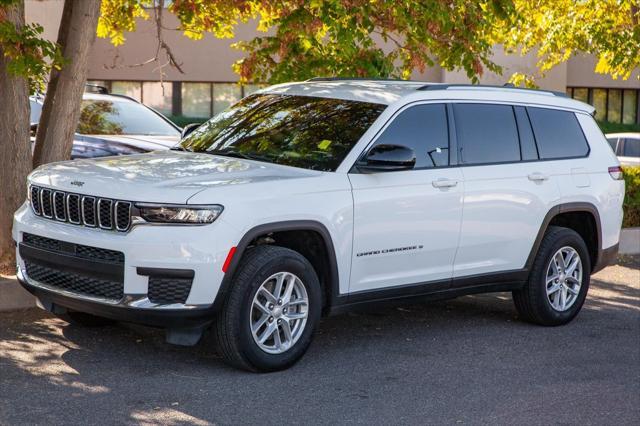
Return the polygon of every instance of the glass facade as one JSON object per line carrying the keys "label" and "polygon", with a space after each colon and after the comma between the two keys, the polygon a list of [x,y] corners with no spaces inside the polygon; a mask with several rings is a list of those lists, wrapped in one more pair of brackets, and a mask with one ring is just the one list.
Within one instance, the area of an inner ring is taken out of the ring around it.
{"label": "glass facade", "polygon": [[640,89],[623,89],[574,87],[568,88],[567,93],[573,98],[590,104],[594,106],[596,110],[596,119],[602,121],[606,121],[614,123],[633,124],[640,124]]}
{"label": "glass facade", "polygon": [[[229,82],[194,82],[124,81],[106,81],[90,80],[86,83],[105,87],[110,93],[126,95],[135,99],[167,116],[182,116],[194,118],[207,119],[221,112],[236,102],[254,92],[268,86],[263,84],[250,84],[241,86],[237,83]],[[98,88],[88,88],[86,90],[97,94]]]}

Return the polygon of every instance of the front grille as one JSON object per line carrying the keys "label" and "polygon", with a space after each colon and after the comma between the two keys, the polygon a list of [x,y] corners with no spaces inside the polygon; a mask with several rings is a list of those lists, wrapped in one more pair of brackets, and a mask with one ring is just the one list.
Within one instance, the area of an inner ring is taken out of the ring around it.
{"label": "front grille", "polygon": [[185,303],[189,295],[192,284],[192,278],[167,278],[151,276],[149,277],[148,294],[148,298],[151,302],[160,304]]}
{"label": "front grille", "polygon": [[71,272],[62,271],[29,261],[25,261],[26,271],[29,278],[52,287],[82,295],[103,298],[118,301],[122,299],[124,295],[124,287],[122,282],[112,281],[100,279],[85,275]]}
{"label": "front grille", "polygon": [[31,207],[34,214],[50,219],[68,223],[90,227],[98,227],[102,229],[124,232],[128,231],[131,225],[131,211],[132,203],[128,201],[108,199],[53,190],[32,185],[29,190],[31,198]]}
{"label": "front grille", "polygon": [[119,251],[65,242],[32,234],[24,233],[22,242],[32,247],[39,248],[63,254],[71,255],[88,260],[93,260],[121,265],[124,265],[124,254]]}

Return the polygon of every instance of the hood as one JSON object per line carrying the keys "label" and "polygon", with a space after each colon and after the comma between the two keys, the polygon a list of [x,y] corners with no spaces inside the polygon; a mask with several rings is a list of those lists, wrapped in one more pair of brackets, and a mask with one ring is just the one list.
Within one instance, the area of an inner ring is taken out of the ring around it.
{"label": "hood", "polygon": [[146,151],[151,151],[171,148],[177,144],[180,139],[180,135],[172,136],[131,135],[82,135],[76,134],[74,140],[78,142],[100,142],[120,144],[136,147]]}
{"label": "hood", "polygon": [[191,197],[204,189],[232,185],[315,176],[320,172],[240,159],[217,156],[206,154],[175,151],[159,151],[146,154],[106,157],[53,163],[39,167],[29,175],[29,182],[35,184],[71,192],[117,199],[146,202],[187,203]]}

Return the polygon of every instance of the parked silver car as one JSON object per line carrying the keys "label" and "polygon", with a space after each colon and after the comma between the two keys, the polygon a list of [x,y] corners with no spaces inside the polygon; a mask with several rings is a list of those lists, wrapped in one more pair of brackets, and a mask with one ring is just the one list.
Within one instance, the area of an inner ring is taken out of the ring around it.
{"label": "parked silver car", "polygon": [[[72,148],[71,159],[88,158],[143,153],[158,150],[166,150],[175,145],[180,139],[181,129],[161,114],[130,97],[122,95],[108,94],[105,88],[99,88],[99,93],[85,93],[83,96],[81,113]],[[44,96],[34,96],[30,98],[31,114],[30,118],[32,133],[32,144],[42,110]]]}
{"label": "parked silver car", "polygon": [[628,132],[626,133],[615,133],[607,134],[606,137],[617,156],[622,166],[640,166],[640,132]]}

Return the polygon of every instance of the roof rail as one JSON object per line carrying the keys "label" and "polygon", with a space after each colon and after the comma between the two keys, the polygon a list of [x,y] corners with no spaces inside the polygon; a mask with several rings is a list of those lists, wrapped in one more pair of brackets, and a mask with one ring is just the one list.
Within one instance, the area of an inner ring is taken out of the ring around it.
{"label": "roof rail", "polygon": [[379,81],[400,82],[409,82],[413,80],[408,80],[388,78],[377,78],[355,77],[316,77],[305,80],[307,82],[311,82],[334,81]]}
{"label": "roof rail", "polygon": [[493,88],[511,90],[518,90],[529,91],[548,94],[560,97],[568,97],[566,93],[562,92],[547,90],[533,89],[529,88],[517,87],[510,83],[501,86],[493,85],[462,84],[431,84],[423,86],[416,90],[423,91],[442,90],[446,90],[450,88]]}
{"label": "roof rail", "polygon": [[85,86],[85,91],[87,91],[102,94],[109,94],[109,90],[105,87],[100,85],[88,83],[86,83]]}

